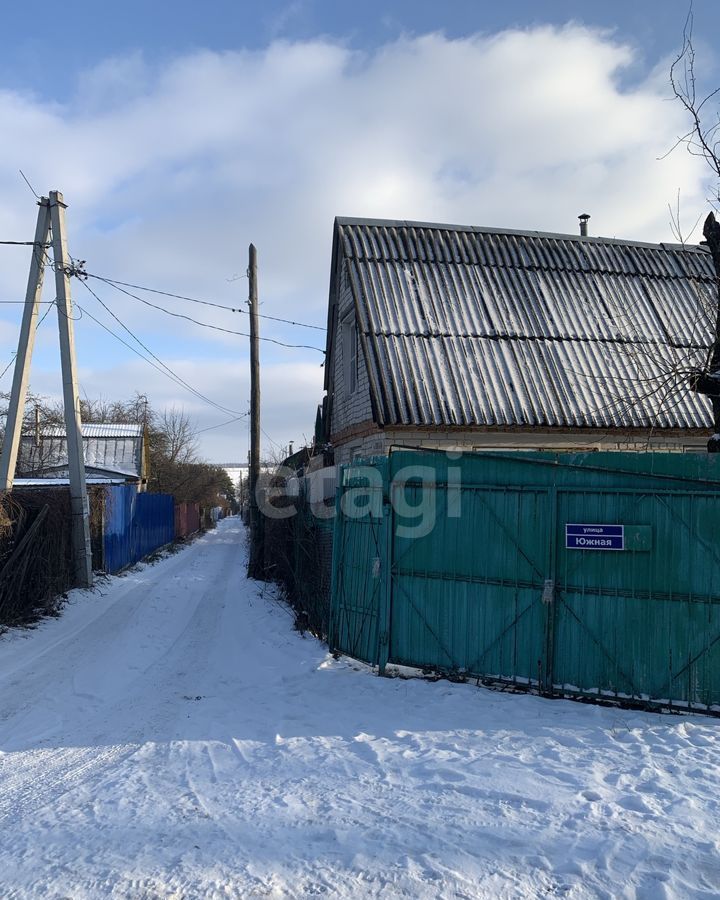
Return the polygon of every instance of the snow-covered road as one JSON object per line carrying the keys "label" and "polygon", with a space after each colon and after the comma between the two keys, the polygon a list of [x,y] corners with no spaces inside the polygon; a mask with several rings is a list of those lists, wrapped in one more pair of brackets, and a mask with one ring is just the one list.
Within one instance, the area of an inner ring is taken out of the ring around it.
{"label": "snow-covered road", "polygon": [[381,679],[348,660],[334,661],[317,641],[294,632],[288,610],[244,577],[244,533],[232,518],[176,555],[108,582],[92,594],[76,592],[61,618],[0,638],[0,897],[60,898],[371,897],[715,897],[720,894],[718,721],[628,712],[420,680]]}

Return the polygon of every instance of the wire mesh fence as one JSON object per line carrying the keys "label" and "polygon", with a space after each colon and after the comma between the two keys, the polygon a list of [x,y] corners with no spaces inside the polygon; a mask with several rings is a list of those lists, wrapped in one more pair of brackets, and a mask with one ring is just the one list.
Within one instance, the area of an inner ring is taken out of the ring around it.
{"label": "wire mesh fence", "polygon": [[53,614],[57,612],[68,589],[72,588],[71,514],[69,492],[61,488],[49,488],[40,490],[19,490],[0,496],[0,625],[13,625],[33,622],[43,615]]}
{"label": "wire mesh fence", "polygon": [[272,504],[277,508],[294,506],[294,513],[286,518],[267,517],[265,521],[265,570],[269,578],[279,584],[295,611],[298,628],[309,631],[321,639],[327,638],[329,624],[333,529],[332,521],[314,516],[309,503],[303,499],[277,498]]}

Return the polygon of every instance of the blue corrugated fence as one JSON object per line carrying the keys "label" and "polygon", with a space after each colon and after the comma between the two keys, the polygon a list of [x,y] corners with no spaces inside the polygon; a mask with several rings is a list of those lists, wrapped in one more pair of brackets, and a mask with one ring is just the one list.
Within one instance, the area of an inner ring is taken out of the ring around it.
{"label": "blue corrugated fence", "polygon": [[104,547],[104,569],[112,574],[140,560],[157,549],[171,542],[174,538],[174,499],[171,495],[138,493],[133,485],[119,485],[106,488],[103,543]]}

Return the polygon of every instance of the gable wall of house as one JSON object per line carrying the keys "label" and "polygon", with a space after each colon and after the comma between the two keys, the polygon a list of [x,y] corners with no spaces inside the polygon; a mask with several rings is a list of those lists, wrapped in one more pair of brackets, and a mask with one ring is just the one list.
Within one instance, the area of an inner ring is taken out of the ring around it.
{"label": "gable wall of house", "polygon": [[331,419],[331,433],[336,434],[359,424],[372,421],[372,409],[367,369],[362,351],[358,353],[357,385],[355,390],[351,395],[345,382],[345,368],[342,329],[343,320],[354,310],[353,298],[345,264],[343,265],[338,296],[338,312],[335,325],[335,350],[333,363],[334,392]]}

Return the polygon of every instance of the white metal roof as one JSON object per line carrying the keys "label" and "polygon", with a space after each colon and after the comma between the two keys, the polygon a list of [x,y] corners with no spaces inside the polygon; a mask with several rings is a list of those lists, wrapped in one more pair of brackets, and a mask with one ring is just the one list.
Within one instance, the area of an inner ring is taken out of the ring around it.
{"label": "white metal roof", "polygon": [[[83,437],[91,438],[96,437],[100,438],[113,437],[142,437],[144,427],[142,423],[82,423],[82,429]],[[64,426],[46,426],[41,429],[42,436],[53,437],[65,437],[66,431]]]}
{"label": "white metal roof", "polygon": [[[38,477],[36,478],[15,478],[13,482],[14,487],[36,487],[59,486],[65,486],[69,485],[69,477],[63,478],[46,478]],[[90,485],[107,484],[113,485],[124,484],[124,479],[118,478],[86,477],[86,484]]]}
{"label": "white metal roof", "polygon": [[[105,470],[135,477],[142,475],[144,425],[134,423],[91,423],[82,425],[84,462],[87,467]],[[67,465],[68,458],[66,430],[64,426],[45,426],[40,433],[40,443],[37,447],[34,435],[23,435],[18,461],[18,470],[27,474]]]}

